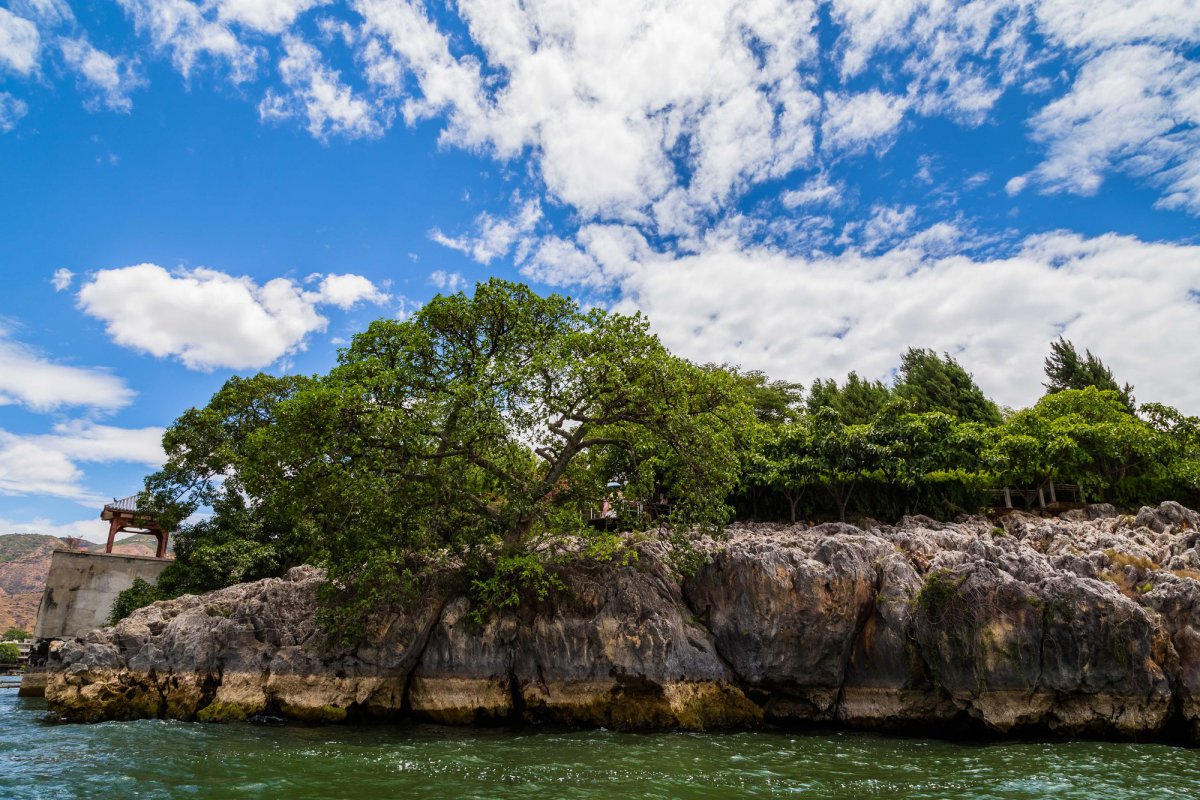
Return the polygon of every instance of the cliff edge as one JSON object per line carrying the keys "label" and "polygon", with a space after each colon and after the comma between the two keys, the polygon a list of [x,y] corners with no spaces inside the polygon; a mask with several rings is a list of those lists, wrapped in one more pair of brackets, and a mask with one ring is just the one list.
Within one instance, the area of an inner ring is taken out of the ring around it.
{"label": "cliff edge", "polygon": [[75,721],[160,717],[218,721],[270,715],[317,721],[412,718],[457,724],[521,721],[647,729],[751,726],[764,720],[831,723],[873,728],[976,728],[1001,733],[1046,731],[1068,735],[1150,737],[1169,734],[1200,741],[1200,515],[1170,501],[1127,517],[1101,505],[1051,518],[1012,513],[998,526],[980,516],[947,523],[908,516],[892,527],[731,525],[725,538],[700,542],[710,559],[694,576],[680,582],[654,555],[653,542],[643,545],[635,566],[578,563],[559,574],[568,590],[547,602],[496,615],[482,626],[470,623],[466,597],[433,585],[406,608],[373,621],[367,644],[353,648],[331,647],[314,624],[321,571],[300,566],[286,576],[154,604],[87,638],[63,643],[52,659],[46,694],[51,710]]}

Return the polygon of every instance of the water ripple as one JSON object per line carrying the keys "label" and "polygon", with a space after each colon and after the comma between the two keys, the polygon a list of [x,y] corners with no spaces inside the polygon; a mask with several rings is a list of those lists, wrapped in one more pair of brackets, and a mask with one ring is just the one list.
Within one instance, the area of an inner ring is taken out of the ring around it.
{"label": "water ripple", "polygon": [[17,698],[14,690],[0,690],[0,796],[49,800],[85,798],[281,798],[315,800],[394,798],[507,800],[521,798],[688,800],[742,798],[843,798],[1019,800],[1038,798],[1133,800],[1200,797],[1200,751],[1160,745],[1085,742],[966,744],[920,739],[898,739],[846,732],[805,735],[787,732],[626,734],[609,731],[468,730],[416,725],[351,727],[208,725],[164,721],[67,725],[48,722],[42,702]]}

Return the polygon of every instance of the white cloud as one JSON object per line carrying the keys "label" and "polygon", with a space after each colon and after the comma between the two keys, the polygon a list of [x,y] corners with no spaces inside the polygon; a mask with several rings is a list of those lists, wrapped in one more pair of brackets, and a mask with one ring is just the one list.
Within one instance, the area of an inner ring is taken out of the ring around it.
{"label": "white cloud", "polygon": [[118,0],[119,4],[132,16],[136,30],[149,37],[156,49],[169,54],[175,67],[187,78],[199,62],[209,59],[228,68],[231,79],[240,84],[253,76],[259,56],[254,47],[242,42],[226,22],[207,17],[205,12],[211,9],[186,0]]}
{"label": "white cloud", "polygon": [[[380,295],[352,276],[330,276],[323,281],[319,292],[305,292],[292,280],[277,278],[258,286],[253,280],[203,268],[168,271],[152,263],[96,272],[79,291],[79,305],[86,313],[105,322],[107,331],[116,343],[159,357],[176,357],[190,369],[208,370],[218,367],[241,369],[262,367],[304,348],[309,334],[325,330],[328,321],[316,308],[323,303],[347,307],[361,301],[379,302]],[[124,312],[131,306],[141,309],[136,316]]]}
{"label": "white cloud", "polygon": [[872,145],[886,147],[894,136],[909,103],[906,98],[881,92],[877,89],[855,94],[827,94],[825,98],[826,112],[822,125],[823,149],[834,151],[858,151]]}
{"label": "white cloud", "polygon": [[654,252],[619,230],[605,239],[606,247],[587,249],[623,294],[617,310],[645,312],[668,347],[693,360],[734,363],[795,381],[844,375],[852,368],[864,376],[886,378],[907,346],[928,347],[955,354],[988,393],[1004,404],[1026,405],[1041,395],[1042,365],[1050,341],[1061,334],[1100,355],[1121,379],[1135,383],[1139,400],[1175,403],[1191,414],[1200,413],[1200,351],[1177,343],[1200,340],[1200,247],[1149,243],[1113,234],[1089,239],[1068,232],[1032,237],[1012,256],[991,258],[929,255],[918,237],[876,256],[853,250],[837,256],[798,257],[767,247],[749,247],[734,241],[711,241],[703,251],[680,258]]}
{"label": "white cloud", "polygon": [[23,77],[37,70],[37,53],[41,46],[41,38],[37,33],[37,25],[0,6],[0,67],[5,67]]}
{"label": "white cloud", "polygon": [[60,268],[54,272],[51,281],[54,289],[59,292],[63,291],[70,287],[74,277],[74,273],[70,270],[65,268]]}
{"label": "white cloud", "polygon": [[300,15],[313,8],[325,4],[331,0],[217,0],[217,18],[224,22],[233,22],[252,30],[273,34],[281,33],[292,25]]}
{"label": "white cloud", "polygon": [[[695,214],[714,207],[746,184],[784,175],[813,157],[813,122],[820,104],[796,68],[815,62],[815,6],[809,2],[691,2],[673,6],[641,3],[636,0],[564,9],[554,2],[509,3],[463,2],[457,6],[489,70],[489,81],[481,79],[481,62],[451,55],[447,38],[411,5],[380,0],[361,0],[356,5],[375,44],[368,45],[372,75],[399,83],[407,72],[415,77],[422,98],[405,100],[405,117],[411,121],[436,113],[447,114],[446,142],[488,149],[505,159],[530,150],[550,194],[587,215],[646,221],[648,213],[667,226],[689,227]],[[682,179],[671,161],[684,158],[690,178]]]}
{"label": "white cloud", "polygon": [[79,463],[131,462],[155,468],[163,464],[164,454],[161,448],[162,428],[124,429],[81,422],[58,424],[52,434],[18,435],[0,429],[0,494],[15,495],[45,495],[91,502],[102,500],[103,496],[84,486],[84,475]]}
{"label": "white cloud", "polygon": [[102,410],[114,410],[129,405],[135,394],[122,380],[102,370],[69,366],[52,363],[26,347],[10,339],[8,332],[0,328],[0,405],[20,404],[36,411],[47,411],[69,406],[86,407]]}
{"label": "white cloud", "polygon": [[429,233],[432,240],[446,247],[462,252],[482,264],[488,264],[494,259],[508,254],[518,240],[528,236],[534,229],[542,217],[541,205],[535,200],[525,201],[511,217],[496,217],[486,212],[482,213],[474,220],[475,234],[456,237],[449,237],[436,228]]}
{"label": "white cloud", "polygon": [[6,92],[0,92],[0,133],[4,133],[12,130],[16,124],[28,111],[27,104]]}
{"label": "white cloud", "polygon": [[4,67],[24,76],[32,73],[37,69],[40,44],[40,36],[36,25],[0,6],[0,67]]}
{"label": "white cloud", "polygon": [[1028,177],[1023,175],[1012,177],[1005,185],[1005,191],[1010,196],[1014,196],[1022,192],[1028,183]]}
{"label": "white cloud", "polygon": [[65,538],[80,538],[93,542],[106,542],[109,524],[100,520],[98,514],[93,518],[64,523],[56,523],[47,518],[39,517],[27,520],[14,520],[0,517],[0,533],[30,533]]}
{"label": "white cloud", "polygon": [[142,83],[128,62],[123,62],[96,48],[85,37],[70,39],[61,39],[60,44],[64,59],[69,68],[77,72],[84,85],[96,94],[97,100],[110,110],[128,112],[132,109],[130,92]]}
{"label": "white cloud", "polygon": [[900,0],[883,3],[873,0],[830,0],[831,16],[840,29],[834,48],[841,53],[840,70],[844,81],[862,77],[874,57],[890,52],[901,55],[901,72],[906,78],[913,109],[923,114],[946,114],[966,124],[981,124],[1006,88],[1025,78],[1037,61],[1030,55],[1027,35],[1030,19],[1028,4],[1018,0],[975,0],[965,3],[939,2],[935,0]]}
{"label": "white cloud", "polygon": [[327,303],[347,311],[361,302],[380,304],[387,302],[390,297],[364,276],[352,274],[327,275],[322,279],[314,301]]}
{"label": "white cloud", "polygon": [[66,0],[9,0],[8,5],[10,10],[22,17],[37,23],[42,29],[66,25],[73,25],[76,21],[73,13]]}
{"label": "white cloud", "polygon": [[1047,158],[1034,173],[1046,190],[1094,194],[1108,171],[1115,168],[1166,186],[1167,193],[1162,202],[1169,207],[1183,207],[1200,214],[1200,64],[1157,46],[1135,45],[1107,51],[1088,62],[1079,73],[1069,93],[1046,106],[1033,120],[1034,137],[1048,145]]}
{"label": "white cloud", "polygon": [[468,283],[462,275],[456,272],[448,272],[441,270],[436,270],[430,274],[429,279],[430,283],[440,290],[452,293],[457,292],[467,287]]}
{"label": "white cloud", "polygon": [[1170,44],[1193,43],[1200,39],[1200,3],[1195,0],[1138,0],[1132,3],[1125,0],[1043,0],[1033,6],[1041,31],[1070,47],[1095,49],[1138,41],[1150,41]]}
{"label": "white cloud", "polygon": [[284,36],[285,56],[279,61],[279,72],[287,91],[283,95],[270,90],[259,105],[260,116],[265,120],[282,120],[296,117],[306,120],[306,128],[313,137],[325,142],[332,134],[353,138],[380,136],[391,123],[391,115],[386,109],[372,104],[341,82],[340,74],[322,63],[320,51],[293,35]]}

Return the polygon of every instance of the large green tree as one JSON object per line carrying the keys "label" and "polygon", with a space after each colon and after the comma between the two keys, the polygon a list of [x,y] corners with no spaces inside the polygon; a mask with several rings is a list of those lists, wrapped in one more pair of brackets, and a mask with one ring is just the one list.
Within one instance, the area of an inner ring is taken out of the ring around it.
{"label": "large green tree", "polygon": [[1135,409],[1132,384],[1119,385],[1110,369],[1088,349],[1082,357],[1071,341],[1061,338],[1051,343],[1051,352],[1044,362],[1044,370],[1048,380],[1044,385],[1048,394],[1073,389],[1077,390],[1089,387],[1116,392],[1128,411],[1132,413]]}
{"label": "large green tree", "polygon": [[807,410],[811,415],[823,408],[831,409],[836,412],[840,421],[845,424],[867,424],[885,407],[892,397],[891,390],[881,381],[872,381],[861,378],[855,371],[848,374],[844,383],[840,385],[833,379],[817,379],[812,383],[805,401]]}
{"label": "large green tree", "polygon": [[[582,309],[568,297],[538,295],[524,286],[493,279],[477,286],[475,293],[437,297],[406,321],[379,320],[354,339],[330,374],[313,378],[232,380],[207,407],[186,413],[167,434],[168,464],[147,485],[178,516],[204,504],[247,520],[255,541],[269,547],[236,551],[249,573],[304,560],[326,565],[344,619],[374,604],[397,600],[416,577],[440,566],[461,566],[484,605],[511,605],[527,591],[543,593],[553,584],[552,563],[580,552],[610,558],[620,550],[612,535],[586,526],[583,512],[609,494],[612,479],[622,482],[624,497],[656,501],[661,521],[680,526],[721,523],[729,512],[723,501],[736,479],[743,439],[751,435],[755,418],[742,383],[722,369],[702,369],[670,354],[639,317]],[[208,543],[231,547],[228,524],[208,529]]]}
{"label": "large green tree", "polygon": [[1080,390],[1070,389],[1044,396],[1034,407],[1018,412],[995,432],[986,454],[996,472],[1011,484],[1038,487],[1050,480],[1078,483],[1092,497],[1102,497],[1122,479],[1158,469],[1169,454],[1169,443],[1163,435],[1129,413],[1119,393],[1090,386]]}
{"label": "large green tree", "polygon": [[938,412],[948,414],[966,422],[975,422],[987,425],[999,425],[1002,419],[999,409],[980,389],[971,375],[949,354],[938,355],[934,350],[909,348],[902,357],[894,392],[899,397],[907,401],[914,412]]}

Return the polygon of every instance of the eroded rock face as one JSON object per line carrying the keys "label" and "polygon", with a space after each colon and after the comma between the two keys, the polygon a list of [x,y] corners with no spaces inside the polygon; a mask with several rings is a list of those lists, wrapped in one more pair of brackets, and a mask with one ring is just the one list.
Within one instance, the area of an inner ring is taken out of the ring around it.
{"label": "eroded rock face", "polygon": [[315,593],[324,576],[313,568],[297,568],[284,577],[154,604],[116,626],[61,646],[46,691],[52,709],[73,720],[92,720],[155,716],[218,721],[268,713],[312,721],[407,716],[454,724],[519,721],[634,728],[704,728],[755,725],[763,719],[886,728],[966,726],[1004,732],[1039,730],[1075,735],[1146,736],[1184,728],[1200,741],[1200,515],[1173,502],[1122,517],[1109,507],[1093,507],[1051,519],[1013,513],[998,526],[979,516],[944,524],[924,517],[907,517],[892,527],[733,525],[722,540],[702,539],[710,561],[685,582],[676,578],[647,549],[634,566],[578,564],[560,574],[568,590],[553,600],[474,623],[467,598],[434,586],[403,611],[381,616],[363,648],[334,648],[317,632]]}

